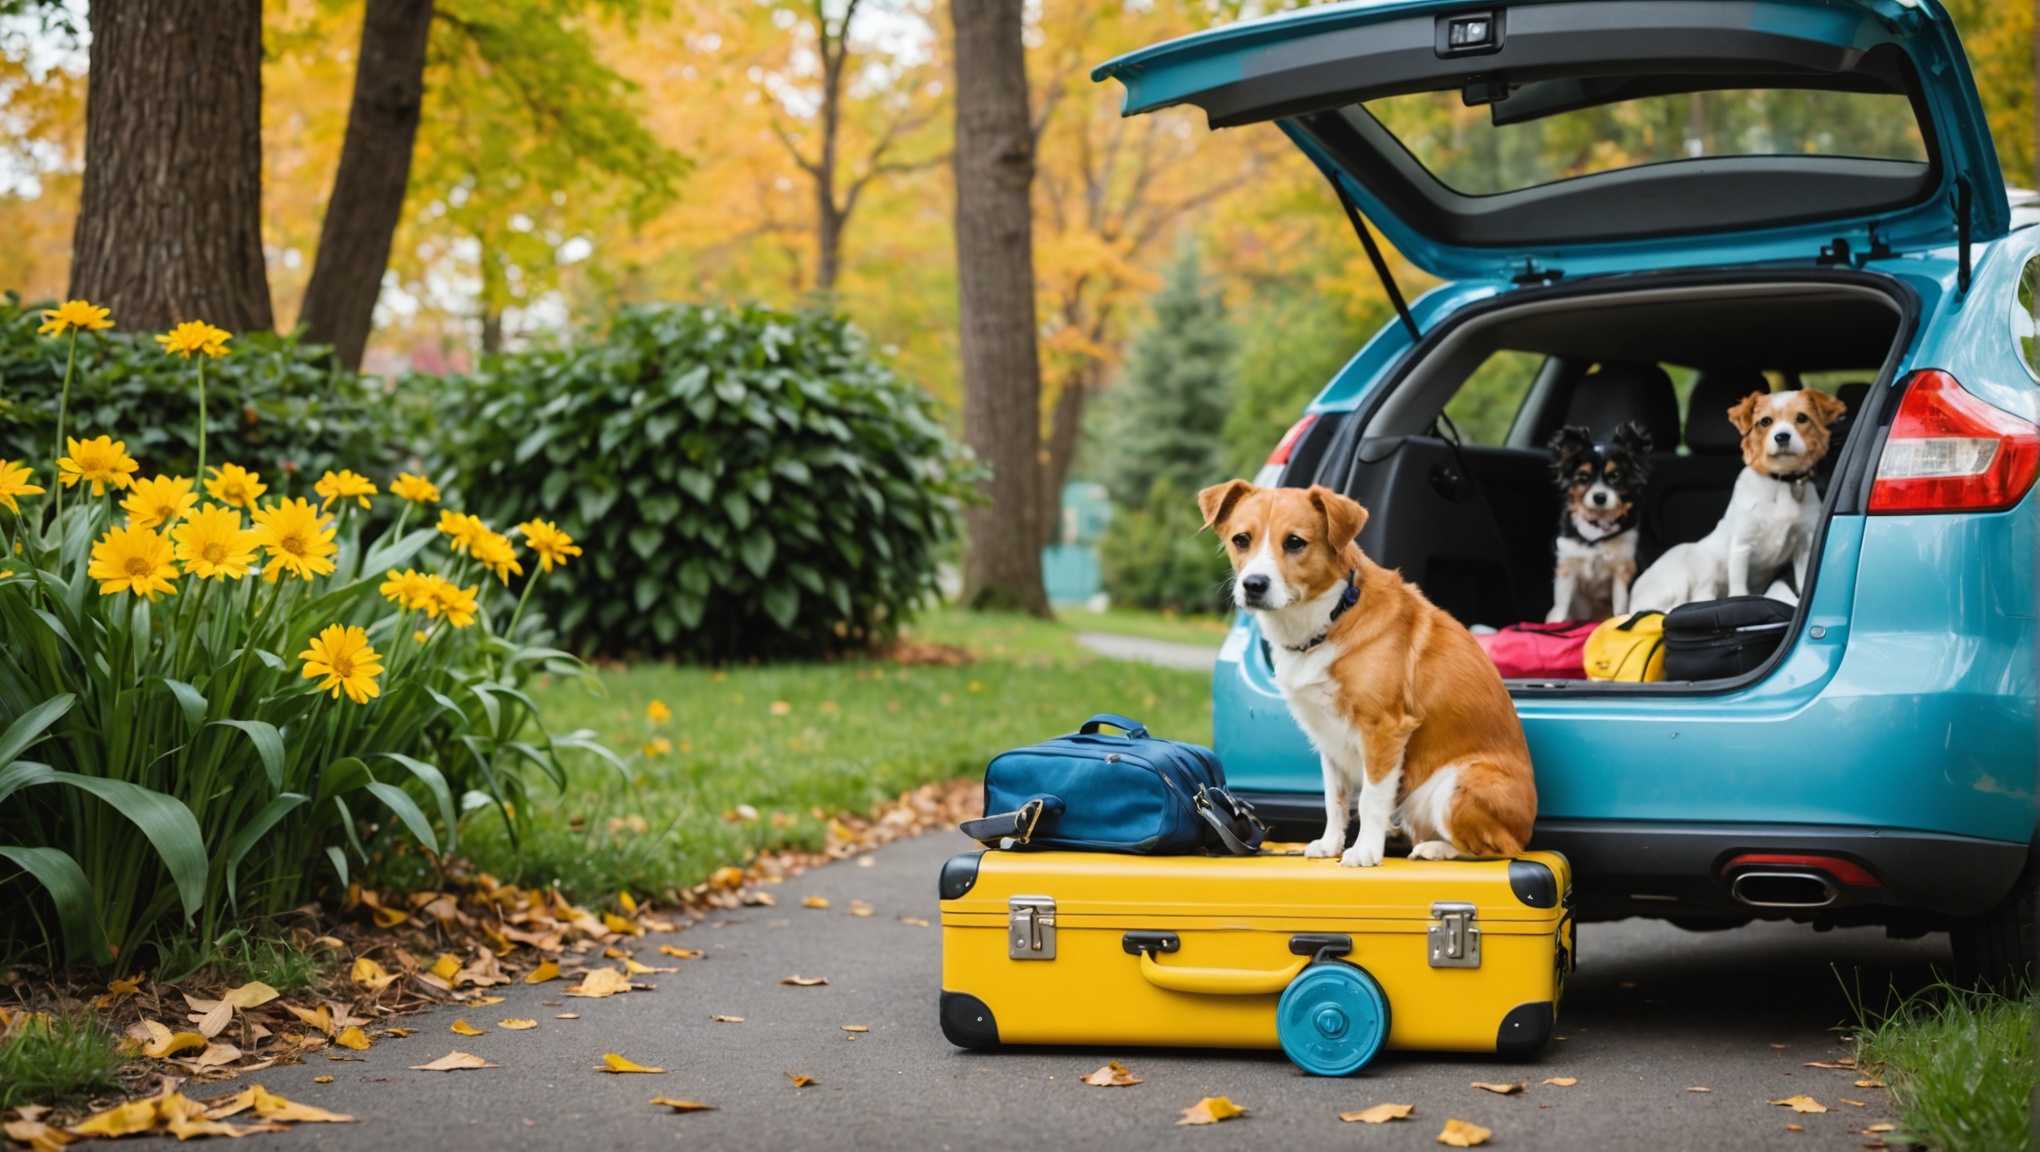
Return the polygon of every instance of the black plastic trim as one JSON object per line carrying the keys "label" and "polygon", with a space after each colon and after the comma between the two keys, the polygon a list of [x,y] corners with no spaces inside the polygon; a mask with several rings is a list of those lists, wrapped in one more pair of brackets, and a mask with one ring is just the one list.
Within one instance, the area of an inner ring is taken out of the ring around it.
{"label": "black plastic trim", "polygon": [[1537,1053],[1547,1044],[1554,1030],[1556,1014],[1554,1005],[1548,1001],[1522,1004],[1509,1011],[1498,1028],[1495,1050],[1498,1054],[1513,1058],[1527,1058]]}
{"label": "black plastic trim", "polygon": [[968,1049],[985,1049],[997,1047],[999,1043],[996,1021],[989,1007],[981,1000],[970,994],[943,990],[940,995],[940,1023],[945,1038],[955,1046]]}
{"label": "black plastic trim", "polygon": [[1520,902],[1532,908],[1553,909],[1559,906],[1560,895],[1556,875],[1550,867],[1540,862],[1527,860],[1511,860],[1508,869],[1509,882],[1512,890]]}
{"label": "black plastic trim", "polygon": [[1181,941],[1178,934],[1165,931],[1137,931],[1125,932],[1122,938],[1122,950],[1128,954],[1136,955],[1149,951],[1172,955],[1181,949]]}
{"label": "black plastic trim", "polygon": [[1350,935],[1334,933],[1298,933],[1289,939],[1289,949],[1292,954],[1311,956],[1326,959],[1345,956],[1353,950],[1353,942]]}
{"label": "black plastic trim", "polygon": [[952,856],[942,867],[938,885],[939,896],[943,900],[956,899],[964,895],[974,886],[984,850]]}

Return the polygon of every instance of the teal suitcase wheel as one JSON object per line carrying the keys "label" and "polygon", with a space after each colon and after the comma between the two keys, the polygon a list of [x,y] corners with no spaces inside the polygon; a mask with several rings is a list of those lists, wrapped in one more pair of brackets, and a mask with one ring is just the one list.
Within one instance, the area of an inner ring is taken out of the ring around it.
{"label": "teal suitcase wheel", "polygon": [[1284,990],[1277,1007],[1278,1038],[1285,1053],[1299,1068],[1319,1076],[1346,1076],[1366,1066],[1382,1047],[1390,1029],[1390,1006],[1378,983],[1365,970],[1340,960],[1309,964]]}

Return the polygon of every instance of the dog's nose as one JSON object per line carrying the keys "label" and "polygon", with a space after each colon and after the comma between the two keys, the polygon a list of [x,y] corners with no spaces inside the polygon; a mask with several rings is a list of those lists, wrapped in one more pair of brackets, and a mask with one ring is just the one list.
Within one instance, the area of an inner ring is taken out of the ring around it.
{"label": "dog's nose", "polygon": [[1252,575],[1242,579],[1241,584],[1250,600],[1257,600],[1263,597],[1270,587],[1270,579],[1265,575]]}
{"label": "dog's nose", "polygon": [[1590,499],[1592,504],[1598,507],[1605,506],[1608,502],[1608,494],[1604,492],[1596,492],[1591,495]]}
{"label": "dog's nose", "polygon": [[1782,430],[1774,434],[1774,440],[1780,447],[1789,444],[1791,437],[1790,432]]}

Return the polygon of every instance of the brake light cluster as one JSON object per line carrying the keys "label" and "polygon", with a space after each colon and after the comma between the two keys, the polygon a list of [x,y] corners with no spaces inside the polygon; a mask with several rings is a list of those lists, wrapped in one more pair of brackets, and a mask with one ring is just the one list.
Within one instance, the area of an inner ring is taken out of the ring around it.
{"label": "brake light cluster", "polygon": [[1917,371],[1903,384],[1904,392],[1876,470],[1867,508],[1873,513],[1900,513],[2004,510],[2018,503],[2033,486],[2040,463],[2040,427],[1982,402],[1945,371],[1932,369]]}
{"label": "brake light cluster", "polygon": [[1296,446],[1317,420],[1317,414],[1311,414],[1303,417],[1290,428],[1267,458],[1266,466],[1282,466],[1287,464]]}

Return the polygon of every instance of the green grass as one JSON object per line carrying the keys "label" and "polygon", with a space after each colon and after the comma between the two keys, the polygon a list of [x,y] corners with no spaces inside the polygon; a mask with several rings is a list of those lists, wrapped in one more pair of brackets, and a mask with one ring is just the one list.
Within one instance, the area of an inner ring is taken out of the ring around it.
{"label": "green grass", "polygon": [[1899,1002],[1895,1008],[1875,1018],[1859,1009],[1859,1063],[1880,1071],[1902,1116],[1905,1133],[1939,1152],[1998,1152],[2030,1146],[2029,1109],[2034,1083],[2035,1001],[1964,990],[1946,984],[1931,987]]}
{"label": "green grass", "polygon": [[[729,668],[649,664],[598,673],[605,696],[564,680],[541,686],[536,697],[553,731],[590,727],[617,748],[633,750],[633,787],[620,787],[615,769],[592,761],[576,764],[564,796],[540,790],[521,854],[512,849],[499,820],[479,811],[463,827],[462,851],[484,870],[529,884],[557,882],[585,899],[628,889],[641,895],[697,883],[715,868],[767,847],[820,847],[830,814],[867,809],[920,784],[979,775],[992,754],[1070,730],[1095,712],[1131,713],[1164,737],[1210,742],[1209,676],[1097,658],[1074,643],[1074,623],[942,610],[925,615],[910,632],[913,639],[965,648],[975,661],[962,667],[910,666],[870,661]],[[671,721],[653,725],[645,710],[656,699],[672,709]],[[725,820],[740,803],[757,809],[755,821]],[[655,755],[644,747],[657,738],[671,745]]]}
{"label": "green grass", "polygon": [[65,1097],[119,1087],[118,1075],[127,1061],[118,1051],[119,1040],[89,1016],[76,1018],[55,1017],[21,1020],[0,1042],[0,1112],[27,1103],[52,1104]]}

